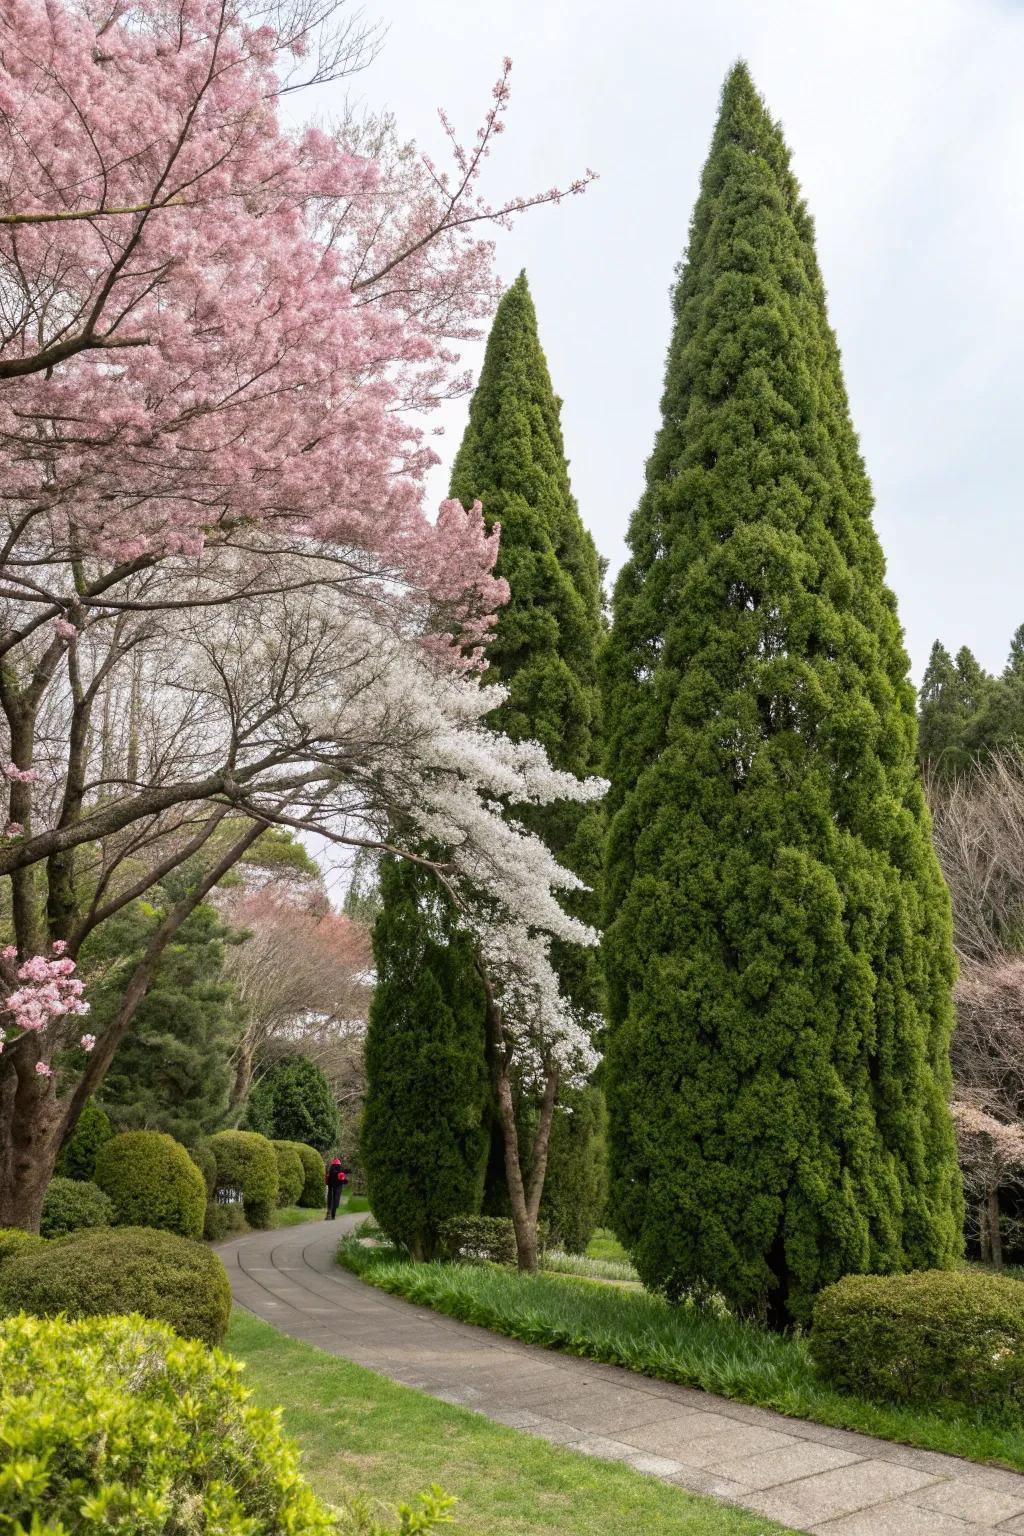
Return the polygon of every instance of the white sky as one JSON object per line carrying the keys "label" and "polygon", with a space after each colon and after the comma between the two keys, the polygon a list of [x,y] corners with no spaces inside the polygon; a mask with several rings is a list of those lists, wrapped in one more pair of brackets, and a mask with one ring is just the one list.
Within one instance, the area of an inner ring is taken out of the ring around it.
{"label": "white sky", "polygon": [[[507,281],[526,267],[555,386],[563,398],[563,425],[580,512],[615,573],[624,556],[624,539],[656,428],[669,323],[668,290],[684,244],[722,80],[734,58],[745,56],[774,116],[781,119],[812,214],[853,411],[877,499],[876,519],[917,679],[936,635],[952,647],[968,642],[989,669],[1002,669],[1011,633],[1024,618],[1018,524],[1024,466],[1024,260],[1024,0],[637,0],[630,5],[599,0],[364,0],[366,16],[390,25],[383,54],[351,87],[369,107],[394,110],[401,133],[440,155],[439,104],[471,138],[505,53],[514,57],[512,108],[485,177],[492,199],[564,183],[590,164],[602,178],[584,197],[530,213],[498,240],[499,271]],[[432,495],[441,498],[465,418],[465,406],[448,413]]]}

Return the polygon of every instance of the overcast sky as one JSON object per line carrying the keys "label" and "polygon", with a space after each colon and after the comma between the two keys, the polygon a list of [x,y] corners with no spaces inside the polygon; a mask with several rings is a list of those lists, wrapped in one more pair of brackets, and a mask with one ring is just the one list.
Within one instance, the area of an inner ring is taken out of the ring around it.
{"label": "overcast sky", "polygon": [[[493,199],[566,182],[589,164],[602,178],[584,197],[530,213],[498,240],[498,268],[506,281],[526,267],[555,387],[563,398],[563,426],[579,508],[614,573],[625,556],[624,538],[658,422],[673,267],[682,254],[723,77],[737,56],[746,58],[774,116],[781,119],[817,230],[819,254],[857,427],[877,498],[876,519],[917,679],[936,635],[953,648],[967,642],[989,669],[1002,669],[1011,633],[1024,618],[1019,522],[1024,466],[1024,92],[1024,2],[1011,0],[636,0],[630,4],[556,0],[364,0],[366,16],[390,26],[382,55],[351,87],[368,106],[394,110],[401,132],[439,154],[438,104],[471,136],[506,52],[514,58],[512,107],[485,176]],[[449,413],[433,492],[441,497],[465,418],[465,408]]]}

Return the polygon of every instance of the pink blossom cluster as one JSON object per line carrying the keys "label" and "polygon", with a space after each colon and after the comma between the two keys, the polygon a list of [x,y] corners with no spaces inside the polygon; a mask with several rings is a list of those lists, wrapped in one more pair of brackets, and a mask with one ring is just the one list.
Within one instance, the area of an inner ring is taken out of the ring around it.
{"label": "pink blossom cluster", "polygon": [[[4,1001],[4,1006],[20,1033],[41,1031],[56,1018],[89,1012],[89,1005],[84,998],[84,984],[76,975],[76,962],[64,954],[65,945],[59,942],[54,945],[55,956],[34,955],[17,966],[16,976],[21,985],[10,992]],[[6,962],[17,959],[16,946],[8,945],[0,953]]]}
{"label": "pink blossom cluster", "polygon": [[37,781],[38,775],[37,770],[20,768],[11,761],[0,767],[0,771],[9,782],[29,784]]}

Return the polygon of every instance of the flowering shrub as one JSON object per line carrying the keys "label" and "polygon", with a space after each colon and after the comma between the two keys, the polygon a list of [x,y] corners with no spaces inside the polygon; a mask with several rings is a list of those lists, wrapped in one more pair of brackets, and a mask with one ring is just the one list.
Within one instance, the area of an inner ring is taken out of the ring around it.
{"label": "flowering shrub", "polygon": [[171,1135],[142,1130],[123,1133],[114,1137],[101,1148],[96,1161],[96,1182],[113,1203],[116,1222],[127,1225],[153,1227],[195,1238],[202,1236],[206,1204],[206,1186],[203,1174],[184,1148]]}
{"label": "flowering shrub", "polygon": [[1019,1281],[980,1271],[929,1271],[893,1276],[849,1276],[822,1291],[815,1301],[810,1347],[816,1369],[833,1387],[869,1398],[927,1405],[946,1402],[1020,1410],[1024,1405],[1024,1286]]}
{"label": "flowering shrub", "polygon": [[115,1218],[114,1208],[110,1200],[97,1185],[87,1180],[58,1177],[51,1180],[45,1195],[40,1226],[42,1237],[55,1238],[83,1229],[112,1226]]}
{"label": "flowering shrub", "polygon": [[0,1316],[23,1311],[46,1317],[64,1312],[70,1317],[134,1313],[168,1323],[185,1337],[197,1338],[210,1345],[220,1344],[226,1334],[230,1308],[230,1287],[222,1261],[201,1243],[151,1229],[123,1228],[80,1232],[10,1258],[0,1268]]}
{"label": "flowering shrub", "polygon": [[21,1316],[0,1323],[0,1529],[74,1532],[85,1536],[165,1536],[166,1531],[202,1531],[205,1536],[325,1536],[336,1531],[334,1520],[299,1475],[297,1452],[282,1435],[275,1416],[254,1406],[241,1383],[239,1366],[221,1353],[178,1338],[168,1327],[135,1317],[91,1318],[70,1322]]}

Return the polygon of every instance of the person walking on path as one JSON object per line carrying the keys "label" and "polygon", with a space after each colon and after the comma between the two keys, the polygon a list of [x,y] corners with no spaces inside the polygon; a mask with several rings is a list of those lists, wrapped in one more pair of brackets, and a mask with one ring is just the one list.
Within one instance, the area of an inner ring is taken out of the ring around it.
{"label": "person walking on path", "polygon": [[325,1219],[335,1220],[339,1204],[348,1179],[348,1173],[342,1166],[340,1159],[336,1155],[327,1168],[325,1174],[325,1178],[327,1194],[327,1213]]}

